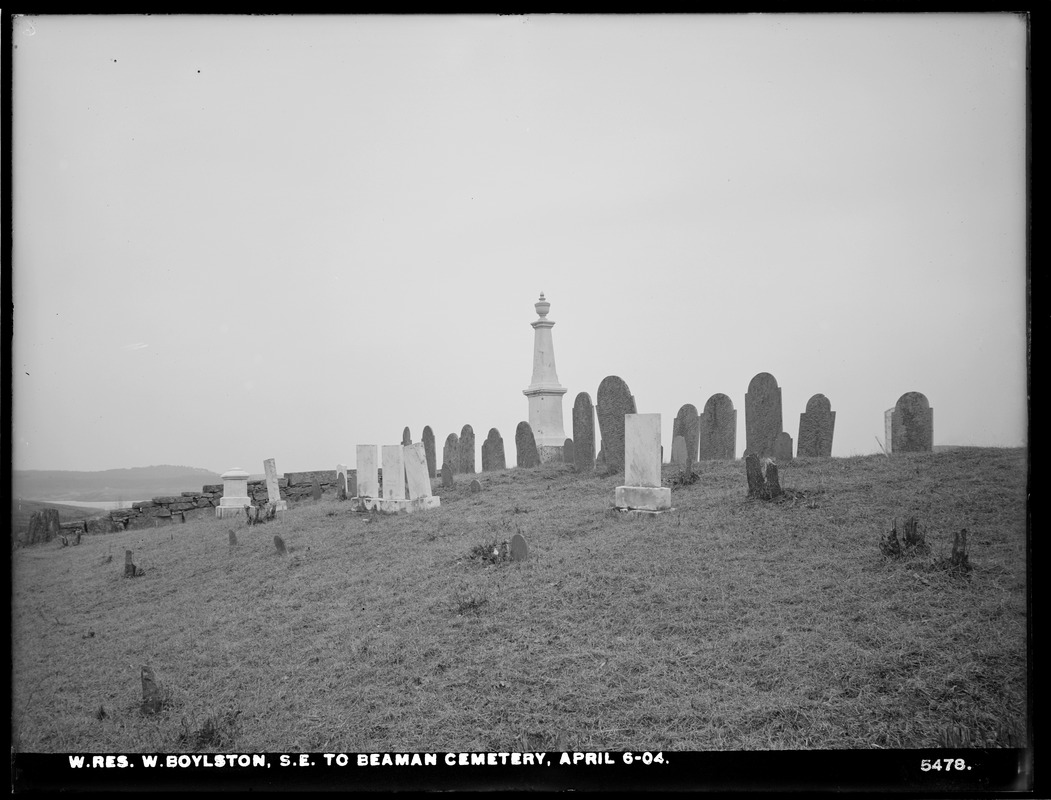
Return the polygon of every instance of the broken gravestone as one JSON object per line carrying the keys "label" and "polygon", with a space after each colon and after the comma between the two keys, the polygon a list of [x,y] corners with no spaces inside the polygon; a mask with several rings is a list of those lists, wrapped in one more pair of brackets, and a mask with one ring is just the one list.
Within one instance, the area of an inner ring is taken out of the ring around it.
{"label": "broken gravestone", "polygon": [[134,578],[141,574],[136,566],[133,562],[133,552],[130,550],[126,550],[125,557],[124,577]]}
{"label": "broken gravestone", "polygon": [[765,465],[761,465],[759,457],[754,453],[749,453],[745,459],[748,487],[748,496],[766,500],[776,499],[783,493],[779,481],[777,466],[772,460],[766,459]]}

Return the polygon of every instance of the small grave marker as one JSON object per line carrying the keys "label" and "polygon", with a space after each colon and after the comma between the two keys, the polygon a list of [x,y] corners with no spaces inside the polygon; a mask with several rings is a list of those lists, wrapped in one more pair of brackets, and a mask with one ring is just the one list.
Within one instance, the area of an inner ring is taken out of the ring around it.
{"label": "small grave marker", "polygon": [[136,565],[133,562],[133,552],[130,550],[126,550],[125,561],[124,576],[132,578],[136,577],[138,573]]}
{"label": "small grave marker", "polygon": [[142,700],[141,709],[143,713],[151,714],[160,712],[162,705],[162,699],[159,687],[156,681],[153,669],[147,665],[142,665],[140,669],[143,699]]}
{"label": "small grave marker", "polygon": [[525,561],[528,557],[528,549],[527,544],[524,538],[521,534],[517,533],[512,537],[510,544],[511,558],[512,561]]}
{"label": "small grave marker", "polygon": [[284,555],[287,553],[285,544],[283,540],[279,535],[274,535],[274,543],[276,550],[279,555]]}
{"label": "small grave marker", "polygon": [[318,501],[322,498],[322,490],[318,480],[315,476],[312,480],[311,491],[311,495],[313,500]]}
{"label": "small grave marker", "polygon": [[470,493],[480,493],[482,488],[480,483],[477,479],[473,479],[470,484]]}
{"label": "small grave marker", "polygon": [[442,464],[441,475],[443,487],[452,487],[454,484],[454,472],[450,462],[447,461]]}
{"label": "small grave marker", "polygon": [[235,546],[238,544],[236,534],[234,530],[230,529],[228,532],[229,546]]}

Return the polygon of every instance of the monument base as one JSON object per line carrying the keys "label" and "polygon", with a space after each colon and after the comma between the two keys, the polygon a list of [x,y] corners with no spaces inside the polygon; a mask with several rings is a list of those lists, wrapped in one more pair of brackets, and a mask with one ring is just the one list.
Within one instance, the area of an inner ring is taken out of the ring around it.
{"label": "monument base", "polygon": [[664,487],[652,487],[620,486],[615,488],[615,506],[620,509],[627,510],[636,510],[653,512],[671,510],[671,489]]}
{"label": "monument base", "polygon": [[440,496],[429,496],[410,500],[386,500],[378,498],[363,497],[355,497],[350,499],[352,510],[361,512],[368,511],[377,511],[383,513],[403,513],[410,514],[416,512],[440,507]]}
{"label": "monument base", "polygon": [[558,446],[538,446],[538,450],[539,460],[541,464],[548,463],[562,463],[564,460],[564,447],[560,445]]}
{"label": "monument base", "polygon": [[287,500],[279,500],[270,504],[276,506],[276,512],[282,512],[288,510]]}
{"label": "monument base", "polygon": [[252,504],[250,499],[246,497],[244,498],[223,498],[220,505],[215,508],[217,518],[220,519],[237,516],[244,517],[245,511],[245,507],[250,507]]}

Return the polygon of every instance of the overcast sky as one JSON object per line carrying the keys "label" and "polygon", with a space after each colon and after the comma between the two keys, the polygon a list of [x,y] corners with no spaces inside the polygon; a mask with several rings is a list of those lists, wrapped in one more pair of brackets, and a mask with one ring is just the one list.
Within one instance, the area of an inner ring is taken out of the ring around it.
{"label": "overcast sky", "polygon": [[282,472],[354,466],[356,444],[392,444],[430,424],[438,443],[470,423],[478,443],[497,426],[513,465],[515,426],[528,417],[536,299],[548,298],[567,437],[572,435],[572,400],[611,374],[626,380],[641,412],[660,412],[666,454],[679,406],[727,393],[738,410],[737,456],[744,452],[744,394],[753,375],[769,371],[782,387],[784,428],[795,438],[808,397],[823,392],[837,413],[833,456],[879,453],[884,413],[905,391],[923,392],[934,409],[934,445],[1026,445],[1026,19],[1009,14],[785,15],[709,16],[38,16],[13,19],[13,452],[15,469],[95,470],[163,464],[260,472],[270,456]]}

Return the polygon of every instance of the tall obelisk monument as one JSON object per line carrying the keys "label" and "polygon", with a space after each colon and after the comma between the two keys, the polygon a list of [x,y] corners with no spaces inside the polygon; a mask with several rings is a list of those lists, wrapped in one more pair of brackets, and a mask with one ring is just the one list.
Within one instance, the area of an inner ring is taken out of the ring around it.
{"label": "tall obelisk monument", "polygon": [[568,390],[559,384],[556,372],[552,336],[553,320],[546,319],[550,306],[541,291],[539,301],[534,305],[539,318],[531,324],[535,332],[532,380],[530,386],[522,391],[528,399],[529,407],[528,421],[533,432],[541,462],[562,461],[566,436],[563,425],[562,397]]}

